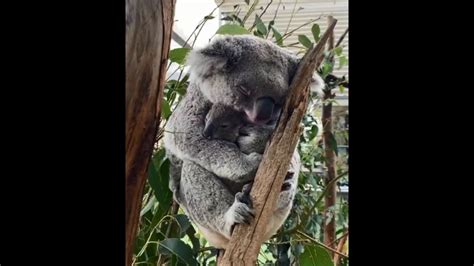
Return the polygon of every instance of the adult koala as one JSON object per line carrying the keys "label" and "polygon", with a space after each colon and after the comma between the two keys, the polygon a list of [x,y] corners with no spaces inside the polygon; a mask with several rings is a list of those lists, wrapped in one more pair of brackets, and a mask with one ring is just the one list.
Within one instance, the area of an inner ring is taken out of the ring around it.
{"label": "adult koala", "polygon": [[[170,186],[176,199],[212,245],[218,248],[225,248],[235,224],[248,222],[253,213],[248,196],[250,186],[244,186],[252,181],[261,159],[261,154],[255,150],[245,154],[235,143],[218,139],[209,139],[203,136],[206,115],[213,104],[223,104],[245,114],[246,118],[251,124],[242,130],[245,134],[238,138],[237,143],[241,146],[251,147],[260,143],[266,143],[273,129],[265,125],[277,116],[287,94],[291,80],[297,68],[300,59],[268,41],[251,36],[231,36],[217,39],[204,49],[193,51],[188,58],[191,76],[187,93],[168,120],[164,137],[164,144],[171,163],[171,181]],[[277,208],[266,233],[268,239],[281,225],[289,212],[294,195],[299,168],[299,157],[295,151],[291,173],[282,190]],[[315,82],[323,84],[319,77]]]}

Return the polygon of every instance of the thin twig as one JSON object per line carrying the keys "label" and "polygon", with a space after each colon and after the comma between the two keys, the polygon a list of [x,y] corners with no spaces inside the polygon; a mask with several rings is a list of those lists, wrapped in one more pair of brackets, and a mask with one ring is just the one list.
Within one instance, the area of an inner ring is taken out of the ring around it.
{"label": "thin twig", "polygon": [[[320,201],[322,200],[329,189],[327,188],[330,186],[326,186],[322,193],[318,198],[313,205],[309,210],[305,212],[304,216],[299,220],[303,221],[307,221],[310,214],[313,213]],[[298,230],[303,229],[304,224],[303,222],[299,224],[288,230],[284,231],[277,235],[291,234],[297,231]],[[347,171],[335,178],[329,182],[328,181],[328,185],[330,185],[346,175],[349,172]]]}
{"label": "thin twig", "polygon": [[[202,24],[206,24],[204,23],[209,19],[204,18],[196,27],[193,31],[189,36],[185,42],[183,46],[184,47],[185,47],[187,43],[188,43],[190,39],[196,31],[197,30],[199,29]],[[223,3],[224,5],[225,0],[224,0],[213,9],[206,17],[211,16]],[[196,37],[197,39],[197,36]]]}
{"label": "thin twig", "polygon": [[345,32],[343,33],[336,44],[336,47],[340,47],[339,46],[345,37],[349,30],[349,28],[346,28]]}
{"label": "thin twig", "polygon": [[255,0],[248,11],[244,17],[242,21],[242,22],[245,26],[245,23],[250,16],[255,10],[256,5],[259,3],[259,0]]}
{"label": "thin twig", "polygon": [[329,188],[327,188],[341,178],[348,174],[348,171],[346,171],[344,172],[335,178],[333,180],[329,181],[319,198],[315,201],[315,205],[317,205],[324,197],[324,196],[327,192]]}
{"label": "thin twig", "polygon": [[215,248],[210,246],[208,247],[204,247],[199,250],[199,253],[207,251],[211,251],[217,249]]}
{"label": "thin twig", "polygon": [[297,230],[296,233],[306,238],[312,242],[313,243],[321,246],[335,253],[348,259],[349,257],[346,255],[342,253],[337,250],[330,247],[329,247],[313,238],[305,233],[301,231]]}
{"label": "thin twig", "polygon": [[295,13],[295,9],[298,1],[296,0],[294,4],[290,19],[288,23],[287,27],[285,31],[285,36],[288,31],[290,25],[292,21],[293,17]]}
{"label": "thin twig", "polygon": [[293,33],[297,30],[309,24],[322,18],[322,16],[321,14],[318,18],[312,19],[309,21],[290,31],[284,34],[283,33],[282,40],[284,40],[289,37],[290,37],[292,33]]}
{"label": "thin twig", "polygon": [[275,21],[276,17],[278,13],[279,8],[281,4],[281,1],[283,0],[279,0],[279,2],[277,8],[276,8],[274,16],[272,20]]}
{"label": "thin twig", "polygon": [[[263,15],[267,10],[270,5],[272,4],[273,0],[270,0],[270,1],[262,12],[258,17],[261,19]],[[254,28],[256,25],[256,19],[253,24],[249,29],[249,32],[251,32]],[[268,32],[267,35],[268,37]]]}
{"label": "thin twig", "polygon": [[331,241],[331,245],[338,242],[340,240],[344,237],[348,235],[349,233],[348,229],[345,229],[346,232],[341,236],[332,242]]}
{"label": "thin twig", "polygon": [[[275,11],[274,17],[273,17],[272,21],[275,21],[276,17],[278,13],[279,8],[281,4],[281,1],[283,0],[279,0],[278,6],[277,7]],[[267,39],[270,33],[270,28],[267,33],[266,38]],[[272,26],[273,28],[273,25]]]}

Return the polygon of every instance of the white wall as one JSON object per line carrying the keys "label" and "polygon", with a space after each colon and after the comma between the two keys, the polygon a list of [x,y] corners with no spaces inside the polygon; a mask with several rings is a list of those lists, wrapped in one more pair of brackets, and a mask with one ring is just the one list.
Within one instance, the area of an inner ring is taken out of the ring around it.
{"label": "white wall", "polygon": [[[177,0],[176,5],[174,28],[175,31],[186,40],[201,20],[206,16],[217,6],[214,0]],[[206,24],[200,33],[195,45],[195,47],[202,47],[206,45],[217,30],[219,26],[218,15],[218,9],[214,13],[215,18],[206,22]],[[192,43],[195,37],[192,37],[190,41]],[[171,48],[177,48],[176,46]]]}

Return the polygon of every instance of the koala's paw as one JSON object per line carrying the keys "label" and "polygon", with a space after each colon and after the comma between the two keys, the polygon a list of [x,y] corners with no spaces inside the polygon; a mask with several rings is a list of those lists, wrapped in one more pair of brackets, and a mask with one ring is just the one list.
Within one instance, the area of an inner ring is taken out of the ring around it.
{"label": "koala's paw", "polygon": [[293,200],[293,199],[295,192],[292,188],[292,184],[288,183],[284,183],[282,187],[282,189],[280,193],[277,201],[277,205],[276,209],[279,210],[288,208]]}
{"label": "koala's paw", "polygon": [[295,187],[295,185],[293,181],[294,173],[289,172],[285,178],[285,180],[281,188],[281,189],[277,203],[277,210],[285,209],[288,208],[293,200],[295,193],[294,185]]}
{"label": "koala's paw", "polygon": [[242,187],[242,193],[244,193],[246,195],[250,196],[250,192],[253,185],[253,182],[250,182],[246,184]]}
{"label": "koala's paw", "polygon": [[262,159],[263,155],[255,152],[251,153],[246,156],[247,161],[249,161],[251,165],[256,165],[258,168],[258,166]]}
{"label": "koala's paw", "polygon": [[226,223],[229,229],[229,235],[231,235],[236,224],[250,224],[251,220],[255,217],[254,215],[255,213],[253,209],[251,200],[250,195],[251,184],[246,184],[242,190],[242,192],[238,192],[235,196],[235,200],[233,204],[230,208],[225,215]]}
{"label": "koala's paw", "polygon": [[287,182],[283,183],[281,190],[281,192],[287,191],[291,189],[292,184],[290,182]]}
{"label": "koala's paw", "polygon": [[269,135],[273,132],[274,128],[272,125],[261,125],[247,124],[239,129],[239,134],[242,135],[249,135],[247,136],[256,135],[260,135],[264,134],[265,135]]}
{"label": "koala's paw", "polygon": [[293,181],[292,183],[292,181],[294,176],[294,173],[290,172],[289,171],[285,177],[284,182],[282,186],[281,191],[285,191],[289,190],[292,186]]}
{"label": "koala's paw", "polygon": [[[244,223],[246,224],[250,224],[250,222],[254,217],[254,211],[250,206],[245,203],[241,202],[239,202],[233,205],[235,205],[234,211],[234,215],[233,220],[234,220],[234,224],[240,224]],[[240,191],[238,194],[241,193]]]}
{"label": "koala's paw", "polygon": [[248,154],[254,151],[253,146],[253,138],[250,136],[239,136],[237,139],[237,143],[240,150],[245,153]]}
{"label": "koala's paw", "polygon": [[253,178],[258,168],[263,157],[263,155],[258,153],[252,153],[248,155],[247,156],[246,158],[249,169],[248,169],[250,180],[246,180],[244,181],[248,181],[253,180]]}
{"label": "koala's paw", "polygon": [[174,193],[178,193],[179,189],[179,182],[175,180],[172,178],[170,178],[169,183],[169,189]]}
{"label": "koala's paw", "polygon": [[241,151],[248,154],[249,153],[255,152],[259,153],[263,153],[266,143],[270,136],[273,130],[273,128],[266,126],[261,126],[249,125],[240,129],[239,134],[240,134],[237,140],[237,144],[238,144]]}

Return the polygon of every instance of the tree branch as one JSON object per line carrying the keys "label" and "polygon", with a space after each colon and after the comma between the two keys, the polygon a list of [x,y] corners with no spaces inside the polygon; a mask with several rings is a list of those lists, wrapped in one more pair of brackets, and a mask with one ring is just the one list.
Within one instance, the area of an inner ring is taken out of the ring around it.
{"label": "tree branch", "polygon": [[163,89],[166,78],[166,68],[172,32],[173,16],[175,4],[175,0],[146,0],[140,1],[126,0],[126,7],[126,134],[126,218],[126,265],[128,266],[132,264],[133,250],[139,221],[141,205],[148,166],[152,153],[155,138],[159,124],[160,118],[161,100],[163,96]]}
{"label": "tree branch", "polygon": [[[332,118],[332,103],[329,102],[323,105],[322,115],[323,131],[323,138],[325,157],[325,161],[327,168],[327,174],[325,178],[326,188],[329,192],[325,194],[325,210],[324,243],[334,249],[335,245],[330,243],[333,243],[335,239],[336,224],[334,215],[331,216],[331,220],[327,223],[328,213],[332,212],[332,207],[336,204],[337,188],[334,182],[330,182],[336,178],[336,155],[334,149],[335,148],[333,144],[334,138]],[[324,98],[325,103],[328,100],[333,98],[333,94],[328,86],[326,86]],[[331,51],[334,47],[334,34],[333,32],[328,42],[328,50]],[[332,16],[328,16],[328,20],[329,24],[334,18]],[[330,56],[331,64],[334,64],[334,58]]]}
{"label": "tree branch", "polygon": [[[272,4],[273,0],[270,0],[270,1],[262,12],[258,17],[261,19],[262,17],[266,12],[269,6]],[[255,20],[251,27],[248,31],[250,32],[254,29],[256,25],[256,21]],[[268,34],[267,35],[268,37]]]}
{"label": "tree branch", "polygon": [[335,48],[336,47],[340,47],[339,46],[342,42],[349,30],[349,28],[347,28],[343,34],[341,36],[336,44]]}
{"label": "tree branch", "polygon": [[276,202],[293,154],[295,150],[301,131],[300,123],[308,105],[309,97],[309,84],[312,76],[315,70],[321,63],[323,59],[324,46],[330,35],[333,31],[337,21],[333,20],[317,45],[306,53],[301,62],[290,86],[290,91],[277,127],[266,149],[255,178],[251,193],[252,200],[255,211],[255,218],[250,225],[241,224],[237,225],[223,257],[219,261],[219,265],[255,265],[263,239],[269,220],[273,213]]}
{"label": "tree branch", "polygon": [[322,243],[321,243],[315,239],[303,232],[298,230],[297,233],[298,234],[301,236],[305,237],[306,239],[310,241],[314,244],[320,245],[320,246],[325,248],[328,250],[340,255],[341,256],[346,258],[350,258],[348,256],[335,249],[332,248]]}
{"label": "tree branch", "polygon": [[340,259],[341,255],[339,254],[343,254],[342,251],[343,248],[345,244],[348,237],[349,232],[347,231],[341,238],[338,244],[337,249],[338,252],[335,252],[334,258],[333,260],[336,266],[338,266],[342,263],[340,263]]}
{"label": "tree branch", "polygon": [[339,243],[337,242],[341,240],[341,239],[349,234],[349,232],[348,228],[344,229],[345,231],[346,232],[342,234],[344,235],[342,235],[333,242],[335,243]]}

